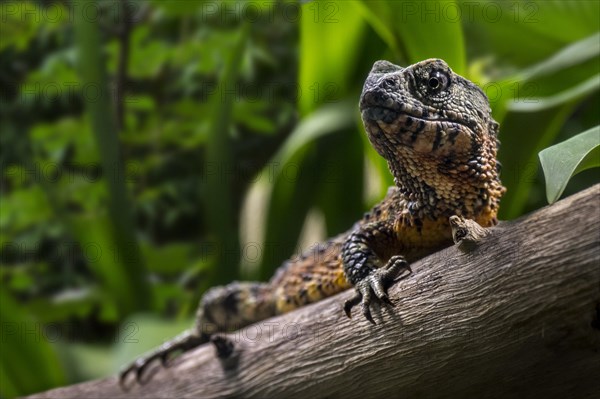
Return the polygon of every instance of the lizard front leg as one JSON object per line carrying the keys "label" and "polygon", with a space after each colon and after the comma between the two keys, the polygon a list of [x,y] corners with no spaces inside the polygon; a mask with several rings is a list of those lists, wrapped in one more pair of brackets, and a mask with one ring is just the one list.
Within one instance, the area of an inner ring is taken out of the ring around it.
{"label": "lizard front leg", "polygon": [[361,302],[363,315],[372,323],[376,324],[371,315],[370,308],[373,292],[379,300],[391,304],[386,290],[403,269],[411,271],[404,257],[400,255],[391,256],[384,266],[380,256],[396,247],[398,242],[395,233],[393,220],[384,220],[366,224],[358,227],[345,241],[342,248],[342,257],[344,270],[346,277],[355,287],[356,292],[354,296],[345,302],[344,309],[347,316],[351,318],[351,309]]}

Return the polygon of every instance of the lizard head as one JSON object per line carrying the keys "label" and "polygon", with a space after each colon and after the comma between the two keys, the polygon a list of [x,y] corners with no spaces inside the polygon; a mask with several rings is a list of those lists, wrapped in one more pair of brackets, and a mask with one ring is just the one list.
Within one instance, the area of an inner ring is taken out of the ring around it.
{"label": "lizard head", "polygon": [[484,208],[495,212],[498,200],[504,191],[498,179],[499,165],[496,160],[498,124],[493,120],[488,99],[481,89],[471,82],[453,72],[442,59],[429,59],[404,68],[385,61],[376,61],[365,82],[359,105],[365,129],[370,140],[377,152],[387,160],[397,185],[415,202],[415,209],[429,207],[431,212],[447,209],[466,216],[478,213]]}

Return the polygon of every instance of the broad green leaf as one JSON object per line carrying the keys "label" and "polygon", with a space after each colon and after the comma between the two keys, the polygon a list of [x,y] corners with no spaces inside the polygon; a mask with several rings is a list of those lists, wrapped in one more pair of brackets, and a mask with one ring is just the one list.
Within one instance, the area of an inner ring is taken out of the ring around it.
{"label": "broad green leaf", "polygon": [[[259,279],[265,280],[271,277],[275,269],[295,252],[297,241],[307,212],[317,201],[316,189],[321,179],[321,172],[326,162],[315,147],[316,142],[326,135],[352,127],[355,119],[351,116],[357,111],[355,101],[347,100],[342,102],[322,106],[302,120],[263,171],[260,176],[267,176],[273,185],[270,195],[265,234]],[[328,153],[334,152],[330,148]]]}
{"label": "broad green leaf", "polygon": [[509,11],[507,16],[532,32],[536,32],[544,36],[548,39],[552,39],[566,43],[577,40],[600,29],[600,1],[569,1],[559,0],[541,1],[519,0],[506,3]]}
{"label": "broad green leaf", "polygon": [[347,95],[348,90],[356,83],[350,80],[354,75],[355,68],[362,54],[361,48],[366,25],[356,6],[355,2],[343,1],[316,1],[302,5],[302,17],[300,23],[300,49],[299,82],[300,88],[299,107],[302,115],[307,115],[316,109],[319,105],[337,102]]}
{"label": "broad green leaf", "polygon": [[552,74],[599,56],[600,54],[600,32],[587,37],[565,47],[550,57],[538,63],[519,72],[515,80],[520,81],[525,81],[542,76]]}
{"label": "broad green leaf", "polygon": [[[150,40],[151,31],[149,26],[144,25],[135,27],[131,34],[129,75],[133,78],[143,79],[144,78],[155,78],[160,72],[170,58],[172,53],[172,48],[169,44],[155,38]],[[115,54],[112,58],[114,64],[109,64],[109,71],[116,70],[116,62],[118,57]]]}
{"label": "broad green leaf", "polygon": [[511,101],[507,104],[510,111],[521,112],[535,112],[549,109],[571,101],[580,99],[596,91],[600,88],[600,73],[590,78],[578,85],[570,89],[545,98],[530,98],[525,101],[522,98],[519,102]]}
{"label": "broad green leaf", "polygon": [[278,164],[287,164],[291,159],[302,147],[324,135],[352,126],[354,122],[352,115],[357,111],[357,106],[353,99],[346,99],[348,100],[322,106],[313,113],[302,119],[281,147],[273,159]]}
{"label": "broad green leaf", "polygon": [[466,69],[466,55],[462,28],[460,22],[459,5],[454,1],[434,1],[424,2],[402,1],[360,1],[362,13],[366,19],[395,52],[397,57],[406,59],[410,64],[429,58],[443,58],[456,73],[463,74]]}
{"label": "broad green leaf", "polygon": [[[52,210],[46,200],[44,192],[39,185],[34,185],[27,188],[15,190],[8,195],[2,197],[2,212],[0,212],[0,228],[5,231],[9,231],[17,233],[31,227],[36,224],[51,218],[52,214]],[[26,170],[17,170],[13,173],[22,179],[26,172],[42,173],[35,166],[28,171]]]}
{"label": "broad green leaf", "polygon": [[369,23],[373,29],[400,60],[408,58],[397,39],[393,23],[390,19],[392,16],[390,3],[382,1],[371,1],[367,2],[363,1],[357,1],[358,8],[365,19]]}
{"label": "broad green leaf", "polygon": [[79,289],[66,289],[48,298],[42,298],[30,300],[27,304],[26,309],[39,321],[43,323],[66,322],[75,318],[82,318],[89,317],[91,312],[101,304],[99,291],[90,287]]}
{"label": "broad green leaf", "polygon": [[141,249],[147,261],[149,271],[159,273],[163,275],[181,274],[181,269],[188,267],[194,249],[198,247],[196,243],[180,242],[173,242],[166,245],[161,246],[145,243],[141,244]]}
{"label": "broad green leaf", "polygon": [[577,42],[566,46],[547,59],[543,60],[521,72],[516,72],[509,78],[493,84],[497,96],[489,98],[494,112],[494,116],[501,126],[500,133],[501,146],[499,155],[503,166],[501,177],[508,190],[503,198],[500,213],[501,218],[509,219],[520,216],[535,193],[531,190],[539,186],[540,196],[543,189],[538,179],[536,154],[547,146],[551,145],[555,138],[563,129],[565,122],[572,114],[578,105],[599,91],[600,80],[593,60],[600,50],[594,41],[600,38],[596,33]]}
{"label": "broad green leaf", "polygon": [[470,53],[479,56],[492,56],[498,65],[507,64],[520,67],[524,67],[548,57],[562,47],[599,31],[599,23],[600,1],[564,1],[560,0],[542,1],[531,1],[527,0],[509,1],[486,0],[474,2],[469,0],[461,0],[462,20],[467,36],[476,39],[470,41]]}
{"label": "broad green leaf", "polygon": [[[600,34],[594,34],[566,46],[549,57],[497,82],[488,82],[483,87],[490,100],[496,120],[501,124],[510,106],[523,106],[523,111],[526,111],[528,106],[534,109],[536,105],[530,105],[541,101],[528,97],[539,96],[541,90],[546,93],[550,90],[560,90],[564,82],[573,86],[590,77],[589,73],[597,72],[597,67],[593,65],[589,68],[580,68],[589,61],[600,56]],[[578,90],[585,90],[594,83],[593,78]],[[560,102],[564,96],[553,100],[554,104]],[[566,90],[566,96],[570,95],[571,91]],[[548,106],[548,101],[543,101],[544,106]]]}
{"label": "broad green leaf", "polygon": [[[120,255],[126,254],[109,266],[110,261],[105,257],[98,266],[97,271],[102,271],[101,276],[113,283],[107,286],[117,294],[117,304],[122,315],[135,311],[149,309],[153,301],[149,285],[146,279],[139,277],[147,275],[137,243],[133,223],[132,207],[125,182],[125,175],[119,152],[120,146],[115,118],[109,96],[104,95],[93,101],[86,101],[85,106],[91,122],[91,126],[101,157],[101,164],[104,172],[112,171],[111,176],[105,176],[104,181],[107,185],[109,194],[108,209],[108,242],[104,241],[104,251],[111,247]],[[82,84],[98,87],[101,93],[109,93],[104,57],[102,55],[102,43],[97,19],[86,19],[82,13],[76,13],[75,24],[75,35],[78,52],[78,66]],[[82,7],[97,5],[92,0],[80,2]],[[118,275],[110,275],[109,270],[119,271]],[[87,229],[93,230],[88,224]]]}
{"label": "broad green leaf", "polygon": [[0,395],[5,398],[11,398],[17,396],[21,396],[63,385],[65,381],[64,371],[48,338],[57,339],[56,335],[50,335],[51,330],[46,331],[43,324],[31,318],[10,296],[4,288],[0,293],[0,320],[2,327],[2,349],[0,359]]}
{"label": "broad green leaf", "polygon": [[[136,242],[126,241],[119,245],[115,243],[111,231],[112,219],[104,212],[99,212],[82,215],[71,216],[66,220],[73,235],[77,239],[77,244],[81,249],[87,262],[88,267],[95,273],[105,290],[109,294],[108,301],[116,304],[119,311],[123,312],[125,306],[131,306],[132,301],[139,300],[145,301],[144,307],[151,308],[154,302],[151,294],[147,297],[135,299],[130,297],[135,294],[135,286],[130,286],[130,278],[127,274],[127,267],[140,261],[140,254]],[[137,275],[137,280],[147,280]],[[146,276],[145,272],[140,276]],[[93,230],[90,226],[94,226]]]}
{"label": "broad green leaf", "polygon": [[263,256],[258,270],[259,274],[258,279],[264,281],[272,277],[275,271],[283,262],[296,252],[298,239],[306,217],[307,213],[316,201],[315,189],[318,185],[319,178],[315,172],[321,165],[316,152],[315,143],[310,143],[293,154],[287,163],[280,163],[276,161],[267,165],[271,169],[273,185],[270,194],[266,222],[265,236],[262,248]]}
{"label": "broad green leaf", "polygon": [[509,102],[507,107],[510,111],[501,128],[501,140],[512,151],[506,151],[501,147],[501,160],[503,164],[502,179],[506,183],[508,190],[503,199],[503,205],[501,209],[501,217],[510,219],[521,214],[527,202],[530,191],[536,180],[537,174],[537,163],[535,159],[535,154],[552,143],[577,105],[591,94],[597,92],[600,87],[600,76],[597,75],[572,88],[546,98],[521,99],[517,102]]}
{"label": "broad green leaf", "polygon": [[502,199],[499,215],[500,219],[512,219],[522,215],[527,206],[532,194],[532,187],[535,187],[538,179],[538,169],[537,152],[550,145],[561,131],[567,119],[572,114],[577,102],[573,101],[557,107],[533,113],[522,113],[512,112],[508,114],[501,127],[500,136],[501,143],[499,157],[502,163],[501,180],[508,190]]}
{"label": "broad green leaf", "polygon": [[547,199],[549,203],[555,202],[563,192],[571,177],[580,172],[587,169],[600,166],[600,126],[596,126],[565,141],[547,148],[539,153],[540,161],[545,175]]}
{"label": "broad green leaf", "polygon": [[335,236],[350,228],[361,216],[364,210],[364,154],[361,142],[362,131],[354,127],[350,129],[345,129],[325,138],[319,142],[318,157],[324,159],[318,175],[320,179],[317,191],[318,195],[317,204],[324,216],[327,237]]}
{"label": "broad green leaf", "polygon": [[[238,32],[237,40],[228,53],[225,64],[220,75],[217,90],[210,96],[209,101],[212,107],[212,113],[209,119],[209,135],[206,147],[206,164],[221,170],[227,170],[233,167],[234,160],[231,151],[230,128],[231,130],[236,91],[232,89],[237,81],[240,71],[243,55],[247,46],[251,26],[245,22]],[[239,248],[239,239],[237,231],[236,217],[234,213],[230,180],[220,173],[208,173],[206,181],[208,194],[205,200],[205,215],[210,231],[214,233],[219,249],[216,261],[220,271],[214,274],[214,283],[223,284],[237,278],[238,274],[239,259],[235,253]]]}
{"label": "broad green leaf", "polygon": [[2,3],[0,10],[2,24],[0,31],[2,38],[0,41],[0,52],[12,47],[20,52],[24,52],[28,51],[27,47],[33,39],[45,36],[54,30],[62,28],[68,22],[70,13],[64,5],[57,3],[52,5],[52,11],[47,11],[43,5],[33,1],[8,1]]}
{"label": "broad green leaf", "polygon": [[152,5],[158,10],[172,16],[189,16],[206,6],[206,9],[204,9],[205,15],[214,13],[216,16],[221,15],[222,11],[218,11],[218,3],[200,0],[192,1],[173,1],[151,0]]}

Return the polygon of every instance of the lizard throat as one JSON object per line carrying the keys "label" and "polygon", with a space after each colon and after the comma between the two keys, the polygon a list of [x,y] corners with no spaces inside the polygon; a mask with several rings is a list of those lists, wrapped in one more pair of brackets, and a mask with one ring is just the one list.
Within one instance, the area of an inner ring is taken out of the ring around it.
{"label": "lizard throat", "polygon": [[483,225],[493,225],[496,221],[500,198],[505,191],[498,176],[495,153],[496,148],[484,148],[466,158],[459,158],[439,159],[430,155],[418,153],[409,148],[403,146],[399,146],[392,149],[387,146],[385,158],[394,177],[395,182],[403,196],[407,201],[410,214],[414,217],[435,219],[458,215],[478,221]]}

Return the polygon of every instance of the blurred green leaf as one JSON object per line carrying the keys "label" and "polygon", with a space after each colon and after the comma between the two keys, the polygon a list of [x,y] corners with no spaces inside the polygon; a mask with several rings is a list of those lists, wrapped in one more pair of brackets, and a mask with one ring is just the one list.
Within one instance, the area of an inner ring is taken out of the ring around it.
{"label": "blurred green leaf", "polygon": [[559,106],[565,103],[581,99],[588,95],[597,91],[600,87],[600,74],[599,74],[590,78],[578,85],[568,90],[556,94],[550,97],[542,98],[533,98],[521,99],[509,101],[507,106],[508,110],[516,112],[536,112]]}
{"label": "blurred green leaf", "polygon": [[2,197],[2,212],[0,212],[0,228],[4,231],[11,231],[13,234],[24,230],[41,221],[49,219],[52,214],[44,193],[40,186],[33,186],[23,189],[15,190],[8,195]]}
{"label": "blurred green leaf", "polygon": [[471,52],[493,56],[495,64],[500,67],[509,65],[519,68],[525,67],[548,57],[559,49],[570,43],[600,31],[599,21],[597,16],[600,12],[600,1],[563,1],[559,0],[543,1],[535,1],[521,0],[506,2],[487,0],[476,2],[461,0],[461,7],[464,11],[462,20],[467,35],[470,39]]}
{"label": "blurred green leaf", "polygon": [[104,345],[94,345],[72,342],[67,345],[60,345],[61,357],[66,365],[67,370],[71,380],[78,381],[83,381],[101,378],[110,376],[113,372],[113,363],[115,355],[112,353],[111,348]]}
{"label": "blurred green leaf", "polygon": [[[310,115],[302,119],[280,148],[276,155],[273,158],[273,162],[278,165],[284,165],[289,163],[293,157],[307,145],[324,135],[352,126],[353,122],[352,118],[347,117],[357,112],[357,107],[352,98],[344,101],[322,106]],[[280,168],[275,171],[281,173]]]}
{"label": "blurred green leaf", "polygon": [[[356,104],[350,100],[324,105],[303,119],[293,131],[261,175],[266,176],[273,182],[266,221],[266,229],[263,256],[259,269],[260,273],[259,280],[269,279],[277,267],[295,252],[298,238],[307,212],[316,202],[318,198],[315,188],[319,186],[319,182],[326,162],[318,156],[315,147],[316,141],[323,136],[348,129],[355,122],[349,116],[356,112]],[[327,153],[333,153],[329,147]],[[333,167],[342,166],[333,164]]]}
{"label": "blurred green leaf", "polygon": [[512,111],[504,121],[501,130],[501,141],[513,150],[508,152],[501,149],[503,168],[503,178],[508,175],[507,184],[508,190],[503,200],[503,206],[501,210],[501,217],[510,219],[516,217],[522,213],[527,201],[530,190],[535,181],[537,163],[535,159],[536,152],[551,144],[563,127],[566,121],[577,105],[593,93],[597,93],[600,86],[600,75],[597,75],[570,89],[547,98],[536,98],[522,99],[508,103],[508,109]]}
{"label": "blurred green leaf", "polygon": [[[597,43],[600,39],[600,34],[595,34],[566,46],[547,58],[520,71],[513,73],[508,77],[496,82],[487,82],[484,86],[487,92],[496,120],[502,124],[503,119],[508,111],[509,106],[520,106],[540,102],[532,97],[543,95],[552,96],[558,91],[566,91],[579,84],[597,72],[597,65],[589,63],[600,55],[600,47]],[[561,101],[560,96],[556,101]],[[594,83],[588,81],[588,85]],[[585,84],[582,90],[585,90]]]}
{"label": "blurred green leaf", "polygon": [[350,228],[361,216],[365,207],[363,193],[365,188],[364,179],[364,155],[360,136],[362,132],[357,129],[346,129],[337,132],[333,135],[326,138],[319,143],[319,157],[324,160],[318,174],[319,180],[316,192],[318,206],[325,217],[326,237],[332,237]]}
{"label": "blurred green leaf", "polygon": [[192,243],[180,242],[161,246],[145,243],[141,244],[141,248],[147,263],[149,271],[167,275],[172,274],[178,274],[188,267],[190,262],[190,257],[197,245]]}
{"label": "blurred green leaf", "polygon": [[244,23],[238,34],[237,41],[228,54],[228,58],[220,75],[217,89],[209,100],[212,107],[212,112],[209,119],[210,123],[209,136],[206,148],[206,156],[207,164],[216,169],[216,173],[208,173],[206,181],[208,194],[205,200],[205,217],[211,230],[214,234],[219,248],[216,260],[220,273],[215,273],[213,281],[217,284],[227,283],[238,276],[239,257],[236,253],[239,249],[239,240],[237,229],[236,217],[231,194],[231,180],[223,177],[229,175],[217,172],[233,168],[234,160],[231,152],[230,137],[229,133],[232,126],[232,118],[234,106],[235,95],[240,95],[232,89],[237,81],[243,55],[246,49],[250,28],[249,23]]}
{"label": "blurred green leaf", "polygon": [[36,316],[36,319],[42,323],[67,322],[75,318],[79,318],[83,319],[89,316],[94,308],[102,305],[101,296],[98,290],[91,287],[77,289],[66,289],[48,298],[44,298],[34,299],[28,302],[26,307],[30,313]]}
{"label": "blurred green leaf", "polygon": [[[130,49],[129,60],[130,64],[129,71],[129,75],[133,78],[151,78],[157,76],[170,58],[172,54],[172,48],[168,43],[150,36],[152,32],[149,25],[138,25],[132,31],[130,41]],[[108,71],[116,71],[119,54],[120,43],[115,40],[107,47],[109,55],[107,65]]]}
{"label": "blurred green leaf", "polygon": [[559,50],[547,59],[543,60],[521,72],[514,73],[511,77],[494,84],[498,95],[491,99],[494,116],[501,126],[500,133],[501,146],[499,156],[503,165],[502,178],[508,189],[502,201],[500,212],[500,218],[511,219],[521,215],[529,200],[532,187],[536,184],[537,170],[536,154],[552,143],[575,108],[593,93],[597,93],[600,83],[593,55],[600,50],[592,42],[600,36],[595,34]]}
{"label": "blurred green leaf", "polygon": [[400,44],[396,36],[396,32],[394,26],[391,22],[394,17],[392,15],[392,11],[390,2],[380,1],[358,1],[356,5],[361,14],[374,30],[394,53],[399,59],[407,59],[408,57],[402,49]]}
{"label": "blurred green leaf", "polygon": [[536,182],[538,171],[538,163],[536,159],[536,154],[530,151],[538,151],[551,144],[560,132],[567,119],[572,113],[575,106],[574,101],[557,107],[534,113],[509,113],[501,126],[501,135],[500,139],[503,143],[500,149],[500,159],[502,163],[502,181],[507,187],[507,191],[502,200],[502,205],[500,209],[500,218],[510,220],[521,215],[528,202],[531,188]]}
{"label": "blurred green leaf", "polygon": [[[67,161],[83,167],[98,164],[100,160],[97,144],[95,142],[90,126],[89,119],[84,117],[80,118],[64,117],[52,123],[44,124],[39,124],[32,128],[30,134],[33,141],[34,152],[38,157],[39,164],[36,166],[42,169],[40,174],[48,180],[53,180],[51,174],[54,171],[63,172],[60,162],[67,160],[66,157],[70,150],[74,152],[73,157]],[[66,177],[70,180],[74,176],[64,172],[64,176],[57,177]]]}
{"label": "blurred green leaf", "polygon": [[129,318],[123,321],[115,334],[113,351],[114,355],[112,362],[111,372],[114,373],[118,372],[122,366],[135,359],[144,353],[158,346],[177,335],[183,331],[193,326],[193,319],[179,320],[165,320],[151,315],[141,314]]}
{"label": "blurred green leaf", "polygon": [[167,13],[172,16],[188,16],[198,10],[203,4],[207,4],[210,11],[216,12],[216,5],[218,4],[213,2],[204,0],[186,1],[173,1],[153,0],[149,1],[159,10],[163,12]]}
{"label": "blurred green leaf", "polygon": [[566,46],[550,57],[517,73],[516,81],[525,81],[542,76],[549,75],[597,57],[600,55],[600,34],[599,32]]}
{"label": "blurred green leaf", "polygon": [[2,351],[0,351],[0,393],[2,397],[9,398],[25,395],[49,389],[66,383],[64,373],[53,347],[49,343],[44,333],[44,327],[40,322],[28,317],[26,312],[10,297],[6,290],[0,290],[0,321],[2,325]]}
{"label": "blurred green leaf", "polygon": [[300,89],[299,108],[302,115],[308,115],[320,105],[339,101],[347,95],[354,82],[350,81],[361,54],[361,46],[366,26],[354,2],[340,1],[317,1],[302,5],[303,15],[300,21],[300,59],[299,81]]}
{"label": "blurred green leaf", "polygon": [[[151,292],[147,281],[140,277],[146,274],[134,232],[131,206],[124,181],[125,177],[123,164],[119,152],[120,147],[117,135],[117,129],[108,95],[102,95],[95,101],[85,103],[91,120],[91,124],[101,156],[101,162],[109,192],[108,210],[109,216],[107,237],[110,237],[110,243],[103,240],[105,252],[111,248],[119,255],[113,264],[105,258],[97,268],[114,296],[122,314],[127,314],[133,311],[151,308],[152,301]],[[104,61],[101,55],[101,41],[96,19],[92,20],[86,19],[82,13],[76,13],[75,28],[79,61],[78,67],[83,85],[95,85],[101,93],[109,93]],[[90,0],[83,2],[82,6],[96,3]],[[79,229],[81,235],[85,229]]]}
{"label": "blurred green leaf", "polygon": [[68,12],[65,5],[58,3],[53,5],[54,9],[51,18],[49,13],[46,18],[39,15],[45,15],[44,8],[33,1],[24,1],[14,2],[4,2],[1,9],[2,23],[0,30],[2,37],[0,41],[0,52],[12,47],[19,51],[24,51],[33,39],[37,37],[42,37],[49,32],[62,27],[68,20]]}
{"label": "blurred green leaf", "polygon": [[596,126],[565,141],[547,148],[539,153],[540,161],[544,172],[546,183],[546,192],[548,203],[554,203],[561,195],[572,176],[584,170],[591,168],[600,166],[600,126]]}
{"label": "blurred green leaf", "polygon": [[[512,2],[506,5],[510,11],[509,16],[516,22],[521,22],[521,25],[533,32],[537,32],[544,36],[548,39],[552,38],[560,41],[566,43],[577,40],[591,33],[600,29],[600,21],[597,16],[600,15],[600,4],[596,1],[568,1],[556,0],[533,2],[526,0],[519,0],[516,2]],[[557,25],[562,28],[556,29]]]}
{"label": "blurred green leaf", "polygon": [[241,101],[239,100],[234,103],[233,114],[234,120],[241,125],[259,134],[272,134],[276,133],[276,122],[269,116],[265,115],[269,105],[267,101]]}
{"label": "blurred green leaf", "polygon": [[9,283],[10,288],[15,292],[26,292],[31,290],[34,286],[34,282],[29,271],[22,267],[21,268],[12,266],[10,275],[7,279]]}
{"label": "blurred green leaf", "polygon": [[405,58],[410,64],[430,58],[443,58],[457,74],[464,74],[466,67],[466,57],[464,41],[460,18],[456,12],[460,9],[455,1],[431,1],[427,2],[397,1],[388,2],[382,1],[361,1],[363,12],[366,18],[391,48],[395,50],[397,58]]}

